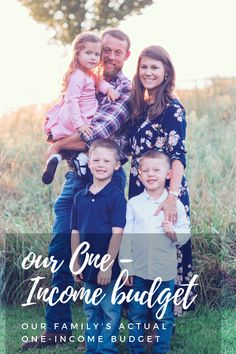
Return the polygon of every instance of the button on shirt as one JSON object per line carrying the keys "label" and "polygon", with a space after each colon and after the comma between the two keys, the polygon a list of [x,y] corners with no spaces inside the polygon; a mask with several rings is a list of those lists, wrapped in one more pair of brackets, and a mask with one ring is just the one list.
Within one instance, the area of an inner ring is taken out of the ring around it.
{"label": "button on shirt", "polygon": [[[85,189],[79,192],[75,197],[72,210],[71,223],[71,228],[80,232],[80,243],[85,241],[89,243],[90,247],[88,253],[98,254],[102,257],[107,253],[111,237],[112,237],[112,228],[117,227],[124,228],[126,220],[126,201],[123,193],[113,182],[109,182],[102,190],[95,194],[89,191],[89,186]],[[96,283],[96,281],[99,270],[93,266],[86,266],[85,270],[83,271],[84,281],[94,283]],[[120,272],[118,261],[117,258],[114,262],[112,269],[112,279],[116,279]],[[83,262],[85,256],[83,254],[80,261]]]}
{"label": "button on shirt", "polygon": [[188,222],[183,204],[177,199],[177,206],[178,220],[174,228],[176,234],[177,242],[173,241],[164,234],[162,223],[164,220],[164,214],[162,210],[157,216],[154,213],[162,202],[167,198],[168,194],[165,189],[159,200],[155,200],[149,196],[145,189],[144,192],[137,196],[130,199],[127,205],[126,226],[124,230],[119,257],[120,261],[123,259],[128,259],[133,261],[126,263],[120,262],[121,269],[127,269],[130,275],[135,275],[145,279],[153,280],[157,277],[161,277],[163,281],[174,279],[177,273],[177,254],[176,245],[181,246],[187,242],[190,237],[190,231]]}

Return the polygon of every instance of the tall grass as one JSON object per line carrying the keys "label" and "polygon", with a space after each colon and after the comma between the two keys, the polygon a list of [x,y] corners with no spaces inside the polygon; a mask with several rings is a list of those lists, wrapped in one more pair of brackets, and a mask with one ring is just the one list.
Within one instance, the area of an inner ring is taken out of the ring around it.
{"label": "tall grass", "polygon": [[[188,151],[188,162],[186,172],[190,189],[191,205],[191,216],[193,235],[193,251],[196,274],[200,274],[199,301],[213,305],[232,304],[235,300],[232,294],[236,287],[235,281],[236,269],[235,263],[236,249],[235,233],[236,227],[236,148],[234,142],[236,134],[236,79],[212,79],[207,88],[179,91],[178,95],[186,108],[188,115],[187,147]],[[23,274],[20,261],[31,250],[38,254],[47,255],[47,249],[50,237],[51,226],[53,221],[52,204],[59,193],[63,182],[63,175],[66,170],[66,166],[60,167],[54,182],[50,187],[42,185],[41,176],[45,160],[46,144],[41,127],[46,106],[28,106],[8,115],[0,119],[0,187],[0,207],[2,211],[2,217],[0,221],[1,239],[3,247],[5,241],[5,250],[2,254],[2,259],[5,263],[5,283],[3,289],[4,297],[9,302],[19,302],[27,289],[27,285],[16,290],[21,282],[27,283],[27,279],[32,277],[32,273]],[[44,275],[49,275],[46,270]]]}

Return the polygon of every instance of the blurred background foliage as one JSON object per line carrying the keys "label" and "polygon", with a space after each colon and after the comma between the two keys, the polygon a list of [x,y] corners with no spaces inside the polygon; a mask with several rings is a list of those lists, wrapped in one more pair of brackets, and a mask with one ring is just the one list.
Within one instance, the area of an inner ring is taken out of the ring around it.
{"label": "blurred background foliage", "polygon": [[[187,110],[187,176],[190,190],[191,204],[191,213],[194,265],[195,273],[199,275],[198,302],[212,306],[236,306],[236,236],[236,148],[235,144],[236,128],[236,79],[231,78],[213,78],[207,81],[204,88],[196,88],[185,90],[178,90],[177,94]],[[49,105],[31,105],[17,110],[4,116],[0,120],[0,206],[1,214],[0,223],[2,248],[1,259],[2,264],[1,271],[4,275],[1,289],[4,301],[10,303],[19,303],[24,302],[32,284],[29,280],[37,274],[46,277],[41,286],[49,286],[50,278],[50,269],[44,269],[36,270],[32,268],[26,272],[22,270],[21,261],[31,250],[46,257],[53,220],[52,205],[62,186],[66,169],[66,164],[61,165],[52,186],[46,186],[42,184],[41,179],[47,145],[42,132],[42,125],[45,112]],[[128,176],[129,170],[129,163],[125,168]]]}
{"label": "blurred background foliage", "polygon": [[48,28],[53,30],[53,38],[58,41],[64,44],[67,44],[72,42],[76,35],[86,30],[97,32],[105,29],[108,27],[117,27],[120,21],[125,19],[130,16],[137,14],[141,14],[143,9],[147,6],[153,4],[154,0],[136,0],[134,1],[124,0],[54,0],[17,0],[29,10],[29,15],[35,20],[40,23],[45,24]]}

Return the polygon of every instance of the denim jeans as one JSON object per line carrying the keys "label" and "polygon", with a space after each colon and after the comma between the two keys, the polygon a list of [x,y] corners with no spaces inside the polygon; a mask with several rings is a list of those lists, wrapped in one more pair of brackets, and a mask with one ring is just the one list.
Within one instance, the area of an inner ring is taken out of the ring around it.
{"label": "denim jeans", "polygon": [[[160,327],[156,330],[155,336],[160,336],[155,338],[152,353],[168,353],[170,349],[170,342],[173,329],[174,320],[173,309],[173,305],[170,301],[167,306],[166,310],[162,319],[158,320],[156,317],[156,313],[161,305],[157,303],[151,309],[153,321]],[[148,322],[147,317],[149,309],[146,304],[142,305],[135,301],[131,301],[129,305],[129,321],[132,326],[130,326],[129,335],[134,337],[136,339],[134,341],[129,343],[129,352],[135,354],[144,353],[144,347],[142,342],[138,338],[142,338],[144,335],[144,324]],[[149,291],[152,284],[152,280],[146,280],[139,277],[134,276],[133,285],[134,292],[138,292]],[[169,281],[162,281],[160,286],[155,293],[155,300],[158,296],[164,289],[169,288],[172,296],[174,292],[174,279]]]}
{"label": "denim jeans", "polygon": [[[75,195],[79,191],[85,187],[87,181],[80,180],[76,173],[72,171],[68,171],[65,176],[65,182],[61,193],[54,204],[55,220],[53,227],[53,236],[48,250],[49,256],[53,256],[59,262],[64,261],[63,265],[52,275],[52,288],[57,287],[59,288],[59,293],[53,296],[53,303],[57,300],[62,292],[69,286],[74,286],[74,282],[72,274],[69,269],[69,265],[71,257],[71,236],[70,221],[71,211]],[[48,332],[66,332],[70,331],[72,321],[71,306],[70,302],[63,304],[59,302],[53,306],[47,304],[46,311],[46,323]],[[125,175],[124,170],[121,168],[114,173],[112,179],[120,189],[124,189],[125,185]],[[55,329],[54,323],[58,323]],[[68,327],[68,331],[64,329]],[[65,328],[62,330],[62,325]]]}
{"label": "denim jeans", "polygon": [[[121,306],[117,304],[111,304],[111,297],[115,282],[113,279],[110,284],[106,286],[96,285],[89,283],[84,283],[85,290],[90,289],[92,294],[99,286],[103,291],[100,297],[106,294],[99,304],[95,305],[89,303],[83,302],[83,309],[86,316],[87,321],[85,333],[86,349],[85,354],[103,354],[118,353],[118,349],[115,341],[112,341],[112,336],[117,337],[118,335],[121,317]],[[98,301],[99,297],[95,300]]]}

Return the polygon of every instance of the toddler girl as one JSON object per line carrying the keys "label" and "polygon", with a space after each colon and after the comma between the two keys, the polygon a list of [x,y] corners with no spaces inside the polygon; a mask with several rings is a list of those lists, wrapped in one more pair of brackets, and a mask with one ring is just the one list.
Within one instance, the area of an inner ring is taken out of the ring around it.
{"label": "toddler girl", "polygon": [[[72,135],[76,132],[83,134],[91,135],[92,131],[91,121],[98,107],[98,105],[95,94],[97,90],[107,95],[111,101],[115,101],[119,96],[118,92],[112,88],[111,84],[100,78],[99,69],[96,74],[94,70],[100,63],[102,47],[102,43],[99,37],[91,33],[87,32],[79,35],[75,38],[73,48],[73,55],[68,69],[63,78],[63,96],[61,101],[48,110],[46,114],[46,120],[44,124],[44,131],[48,136],[48,142],[54,142],[59,139]],[[52,182],[57,167],[62,158],[61,154],[53,154],[48,161],[42,177],[43,183],[48,184]],[[81,168],[81,174],[85,173],[88,159],[86,153],[80,153],[77,158],[81,166],[85,168]]]}

